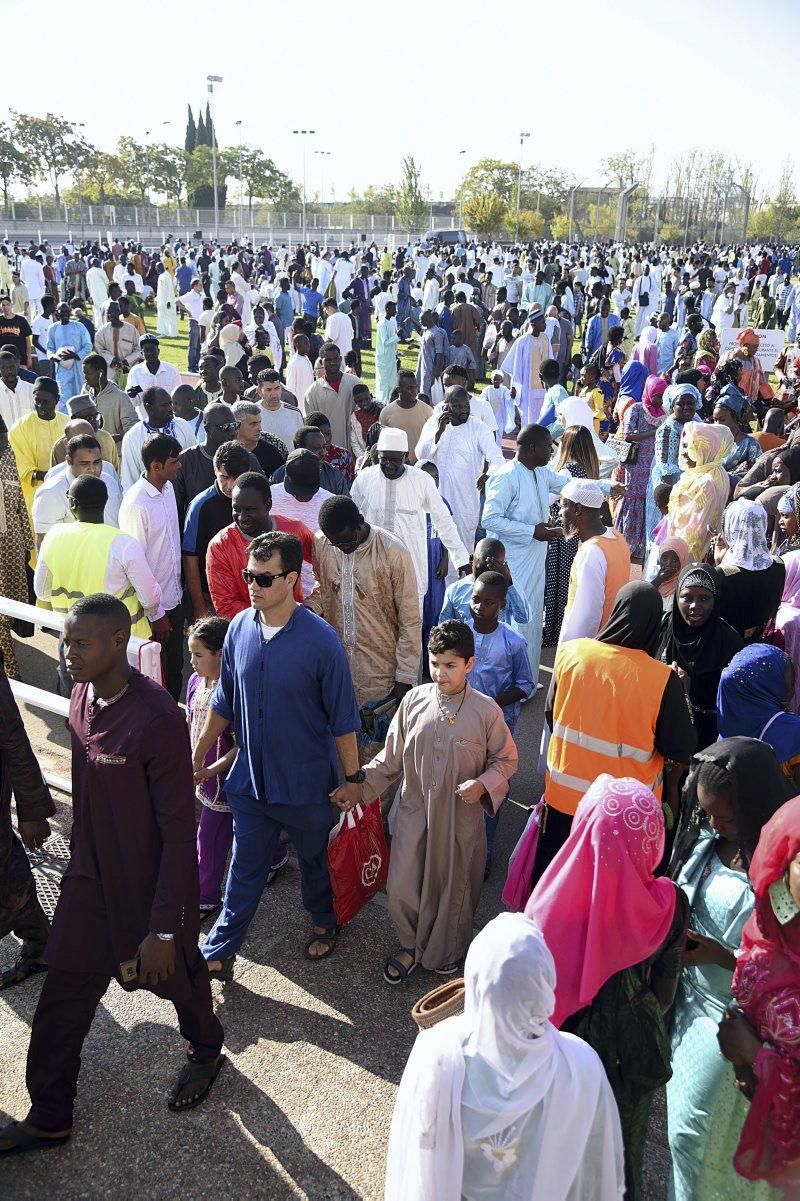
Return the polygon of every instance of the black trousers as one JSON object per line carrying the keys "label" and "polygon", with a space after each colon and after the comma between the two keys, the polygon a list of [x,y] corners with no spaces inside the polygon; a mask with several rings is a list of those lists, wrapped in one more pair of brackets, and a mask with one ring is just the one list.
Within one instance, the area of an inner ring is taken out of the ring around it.
{"label": "black trousers", "polygon": [[546,805],[544,805],[544,826],[540,833],[536,854],[532,881],[532,885],[536,885],[544,872],[567,840],[571,831],[573,817]]}
{"label": "black trousers", "polygon": [[182,676],[184,660],[184,607],[182,601],[178,606],[166,612],[172,627],[166,642],[162,643],[162,664],[167,688],[173,698],[178,701],[180,697],[182,688]]}
{"label": "black trousers", "polygon": [[[51,969],[46,976],[33,1021],[27,1061],[26,1082],[32,1102],[27,1120],[36,1128],[53,1132],[71,1128],[83,1044],[90,1028],[97,1007],[108,987],[111,977],[105,973],[80,973]],[[211,1063],[219,1053],[223,1039],[222,1027],[213,1010],[210,982],[205,961],[198,951],[196,960],[188,974],[189,989],[185,988],[186,972],[180,963],[166,984],[150,990],[171,1000],[170,992],[176,992],[175,1006],[181,1033],[187,1041],[187,1056],[191,1062]]]}
{"label": "black trousers", "polygon": [[[20,840],[10,829],[10,816],[8,816],[8,830],[2,832],[10,837],[8,858],[1,856],[4,878],[0,884],[0,938],[11,932],[22,941],[21,955],[31,958],[40,958],[45,952],[50,930],[50,924],[38,900],[35,882],[25,850]],[[6,825],[5,816],[2,825]]]}

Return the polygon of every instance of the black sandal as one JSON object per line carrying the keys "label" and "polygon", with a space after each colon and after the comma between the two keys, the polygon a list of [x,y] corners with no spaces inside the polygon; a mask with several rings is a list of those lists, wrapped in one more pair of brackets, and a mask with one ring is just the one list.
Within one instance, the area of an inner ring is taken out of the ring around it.
{"label": "black sandal", "polygon": [[34,959],[21,953],[16,960],[7,964],[0,969],[0,990],[15,986],[22,983],[31,976],[47,972],[47,965],[39,963]]}
{"label": "black sandal", "polygon": [[[399,985],[405,982],[409,975],[415,970],[418,965],[413,950],[401,948],[401,952],[412,957],[412,963],[407,967],[392,955],[386,960],[383,973],[383,977],[386,982],[391,985]],[[389,968],[393,968],[397,975],[389,975]]]}
{"label": "black sandal", "polygon": [[236,956],[234,955],[222,960],[222,966],[217,969],[209,969],[209,977],[213,980],[218,980],[227,983],[232,981],[234,976],[234,968],[236,960]]}
{"label": "black sandal", "polygon": [[34,1150],[41,1150],[64,1145],[71,1138],[71,1132],[55,1137],[44,1137],[26,1129],[24,1123],[15,1121],[0,1130],[0,1141],[15,1140],[12,1146],[6,1149],[0,1148],[0,1155],[7,1156]]}
{"label": "black sandal", "polygon": [[[305,954],[306,958],[314,962],[320,961],[328,957],[333,953],[338,939],[339,927],[337,926],[330,930],[326,930],[319,934],[315,933],[305,946]],[[326,948],[322,954],[316,955],[311,954],[311,947],[318,942],[324,944]]]}
{"label": "black sandal", "polygon": [[183,1066],[173,1087],[172,1094],[176,1097],[186,1085],[198,1081],[207,1081],[205,1089],[186,1104],[180,1105],[172,1099],[168,1099],[168,1108],[173,1112],[182,1112],[190,1110],[202,1104],[206,1099],[226,1059],[221,1053],[214,1064],[204,1064],[188,1063]]}

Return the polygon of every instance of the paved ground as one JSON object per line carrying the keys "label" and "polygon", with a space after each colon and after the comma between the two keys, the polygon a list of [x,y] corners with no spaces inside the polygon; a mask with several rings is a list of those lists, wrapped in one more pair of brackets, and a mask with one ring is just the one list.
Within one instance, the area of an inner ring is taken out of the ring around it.
{"label": "paved ground", "polygon": [[[145,993],[128,994],[112,983],[85,1044],[73,1142],[65,1148],[0,1164],[0,1196],[18,1201],[58,1195],[60,1201],[107,1198],[197,1198],[335,1201],[352,1198],[381,1201],[384,1155],[396,1086],[417,1031],[409,1016],[410,1006],[439,979],[419,969],[405,988],[388,988],[381,979],[382,960],[395,948],[382,896],[343,932],[335,955],[324,964],[309,963],[301,953],[308,932],[299,902],[299,875],[293,863],[263,899],[231,986],[212,985],[225,1029],[228,1061],[207,1106],[185,1115],[170,1115],[165,1104],[166,1088],[181,1062],[182,1048],[171,1006]],[[27,1107],[24,1067],[30,1024],[40,986],[33,981],[0,994],[0,1116],[23,1117]],[[539,796],[541,782],[536,770],[543,692],[523,708],[517,734],[523,764],[510,789],[512,798],[526,805]],[[63,721],[27,710],[25,723],[43,766],[69,774]],[[18,646],[25,681],[52,689],[54,639],[42,633]],[[662,1201],[667,1158],[663,1142],[664,1114],[660,1104],[654,1114],[653,1139],[648,1151],[647,1201]],[[507,804],[497,835],[496,862],[504,864],[524,824],[526,812]],[[501,909],[502,871],[498,870],[485,888],[476,922],[481,926]],[[68,835],[71,807],[60,796],[56,831]],[[11,957],[13,940],[0,941],[0,962]]]}

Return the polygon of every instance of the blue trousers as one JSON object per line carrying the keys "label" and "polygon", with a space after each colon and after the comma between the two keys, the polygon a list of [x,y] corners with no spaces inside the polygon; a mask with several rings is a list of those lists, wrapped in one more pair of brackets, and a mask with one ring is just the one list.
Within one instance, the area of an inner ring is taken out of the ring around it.
{"label": "blue trousers", "polygon": [[197,321],[190,319],[189,326],[188,368],[189,373],[196,373],[199,368],[199,364],[201,345],[200,327]]}
{"label": "blue trousers", "polygon": [[242,945],[261,898],[282,828],[286,828],[298,856],[301,876],[301,892],[303,903],[315,926],[331,929],[337,925],[333,907],[333,896],[328,869],[327,848],[330,825],[320,827],[318,806],[296,807],[296,825],[294,807],[270,805],[250,795],[226,793],[233,818],[234,839],[232,857],[222,911],[201,950],[206,960],[225,959],[236,953]]}

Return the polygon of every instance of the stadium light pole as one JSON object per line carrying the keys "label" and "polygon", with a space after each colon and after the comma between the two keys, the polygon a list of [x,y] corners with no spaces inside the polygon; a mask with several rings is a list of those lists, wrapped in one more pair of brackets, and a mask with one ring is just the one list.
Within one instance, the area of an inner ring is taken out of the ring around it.
{"label": "stadium light pole", "polygon": [[[463,196],[459,195],[459,230],[463,230]],[[467,152],[464,148],[458,152],[459,158],[467,153]]]}
{"label": "stadium light pole", "polygon": [[307,137],[315,135],[316,131],[303,129],[302,130],[294,129],[291,134],[300,136],[302,140],[303,191],[302,194],[302,236],[303,244],[305,245],[307,238],[306,199],[306,141]]}
{"label": "stadium light pole", "polygon": [[322,160],[320,164],[321,170],[321,219],[323,231],[325,218],[324,210],[325,198],[325,159],[332,156],[332,152],[325,150],[315,150],[314,154]]}
{"label": "stadium light pole", "polygon": [[210,106],[212,125],[212,167],[214,202],[214,233],[215,241],[218,237],[219,215],[217,177],[217,142],[214,107],[214,84],[224,82],[221,76],[207,74],[208,91],[210,98]]}
{"label": "stadium light pole", "polygon": [[235,121],[235,125],[239,132],[239,176],[240,198],[239,206],[240,210],[240,245],[244,240],[244,221],[243,198],[243,148],[241,134],[242,119]]}
{"label": "stadium light pole", "polygon": [[519,242],[520,205],[521,191],[522,156],[525,139],[531,136],[529,132],[520,132],[520,147],[518,169],[517,194],[516,201],[515,243]]}

